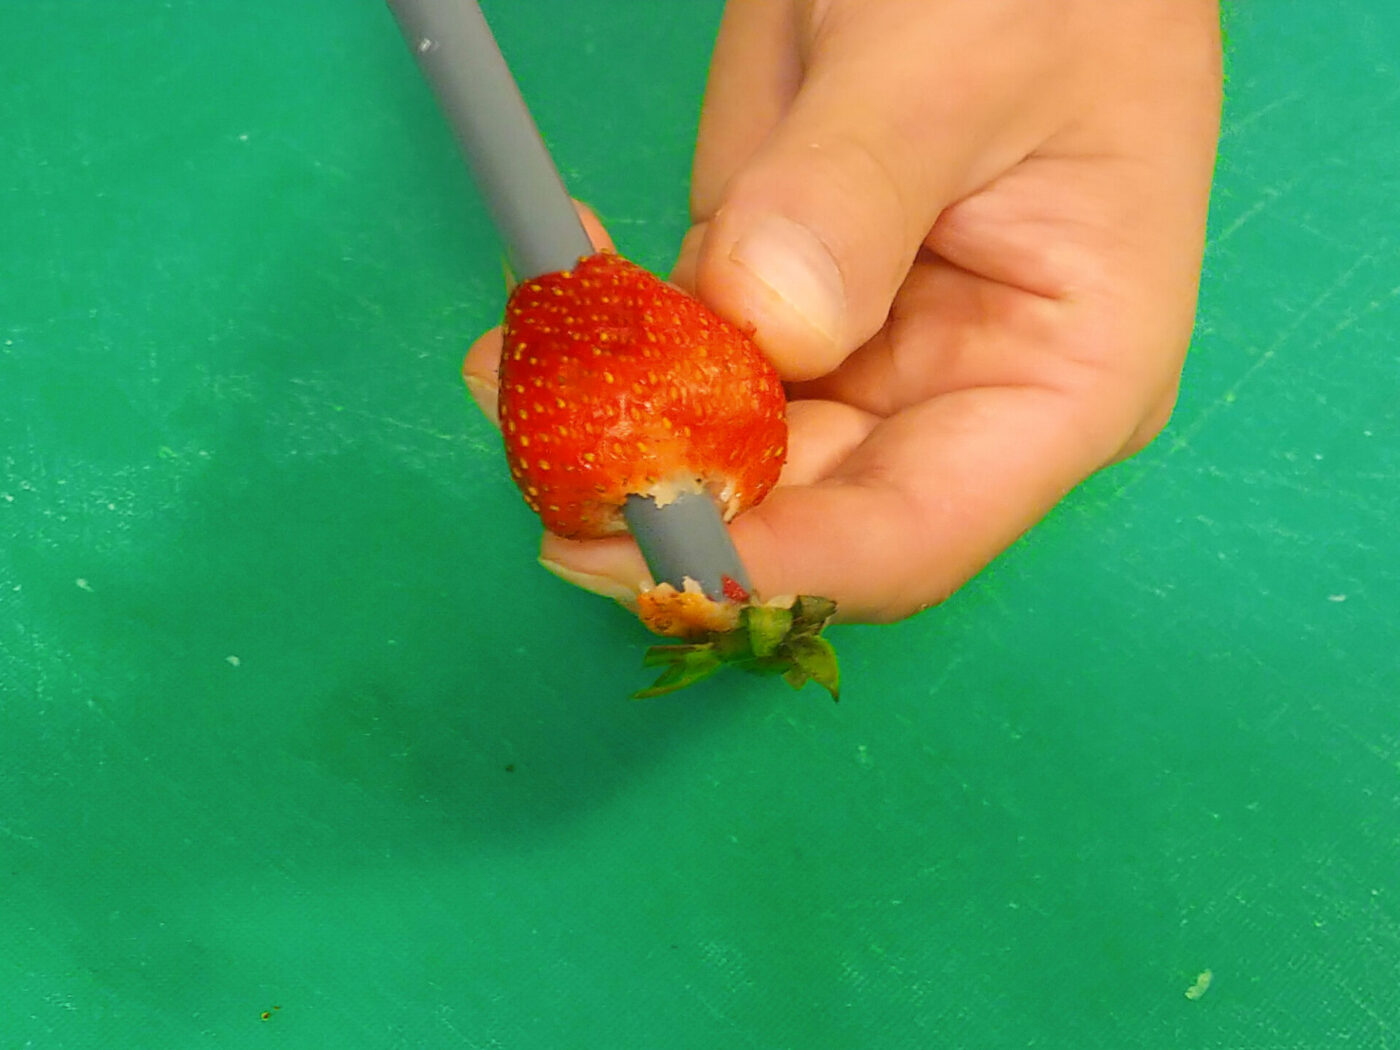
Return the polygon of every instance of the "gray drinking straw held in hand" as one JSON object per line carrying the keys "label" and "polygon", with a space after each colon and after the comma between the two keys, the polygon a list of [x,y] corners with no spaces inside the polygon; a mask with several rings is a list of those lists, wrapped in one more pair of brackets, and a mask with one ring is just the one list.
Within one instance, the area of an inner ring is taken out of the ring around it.
{"label": "gray drinking straw held in hand", "polygon": [[[521,280],[570,268],[594,249],[476,0],[387,0],[390,7],[461,148],[505,246],[513,270]],[[726,576],[752,591],[752,585],[714,502],[704,493],[684,495],[660,508],[652,499],[631,495],[623,511],[655,580],[681,587],[688,576],[713,597],[720,597]]]}

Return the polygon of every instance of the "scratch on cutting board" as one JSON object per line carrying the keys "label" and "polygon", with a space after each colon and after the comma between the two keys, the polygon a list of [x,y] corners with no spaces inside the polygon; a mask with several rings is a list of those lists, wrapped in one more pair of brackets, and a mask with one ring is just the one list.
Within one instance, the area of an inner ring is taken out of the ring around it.
{"label": "scratch on cutting board", "polygon": [[[705,1009],[715,1019],[728,1026],[733,1026],[734,1022],[727,1013],[714,1004],[693,985],[688,985],[683,989],[690,993]],[[751,1047],[755,1047],[759,1045],[748,1035],[737,1028],[733,1034],[743,1036],[745,1045]]]}
{"label": "scratch on cutting board", "polygon": [[293,378],[289,382],[294,386],[311,391],[310,403],[323,407],[329,406],[333,411],[381,425],[407,431],[448,443],[475,445],[469,436],[462,432],[442,432],[422,424],[399,419],[362,408],[341,404],[333,404],[317,383],[301,378]]}
{"label": "scratch on cutting board", "polygon": [[[1385,245],[1356,259],[1307,302],[1277,334],[1272,341],[1213,402],[1205,406],[1196,417],[1177,434],[1167,450],[1167,457],[1189,446],[1194,437],[1203,430],[1221,409],[1235,403],[1241,390],[1275,359],[1302,325],[1340,292],[1351,283],[1358,271],[1385,255],[1390,246]],[[1121,498],[1143,480],[1150,472],[1145,471],[1125,481],[1114,494],[1114,498]],[[1378,308],[1390,300],[1389,295],[1367,307],[1362,314]],[[1315,348],[1323,339],[1311,343],[1309,349]],[[1158,464],[1166,462],[1166,456]]]}
{"label": "scratch on cutting board", "polygon": [[1249,222],[1287,193],[1296,185],[1297,179],[1278,187],[1266,187],[1256,201],[1238,215],[1212,238],[1212,245],[1217,248],[1225,243]]}
{"label": "scratch on cutting board", "polygon": [[[1369,735],[1358,731],[1348,724],[1334,720],[1333,728],[1349,739],[1363,751],[1395,772],[1400,773],[1400,761],[1393,746],[1388,748],[1379,743]],[[1313,704],[1312,709],[1316,712],[1323,712],[1321,705]],[[1393,745],[1393,741],[1385,740],[1384,743]]]}
{"label": "scratch on cutting board", "polygon": [[[1391,302],[1400,297],[1400,284],[1388,290],[1385,294],[1371,300],[1363,307],[1358,310],[1349,312],[1338,322],[1329,334],[1329,338],[1340,334],[1381,308],[1388,306]],[[1370,261],[1376,258],[1377,253],[1371,253],[1364,257],[1362,261]],[[1320,340],[1309,349],[1315,348],[1322,341]]]}
{"label": "scratch on cutting board", "polygon": [[31,844],[39,842],[35,837],[23,834],[4,824],[0,824],[0,836],[13,840]]}
{"label": "scratch on cutting board", "polygon": [[1294,91],[1246,113],[1238,118],[1231,121],[1222,129],[1220,137],[1222,141],[1229,139],[1239,132],[1275,110],[1299,101],[1304,97],[1302,92]]}
{"label": "scratch on cutting board", "polygon": [[[1351,1001],[1355,1005],[1372,1020],[1379,1029],[1388,1036],[1395,1030],[1367,1001],[1352,988],[1348,982],[1342,981],[1339,985]],[[1388,1037],[1383,1045],[1388,1048],[1391,1044]]]}
{"label": "scratch on cutting board", "polygon": [[417,424],[347,406],[342,410],[347,414],[368,420],[379,424],[409,431],[444,441],[456,443],[467,443],[467,436],[462,433],[445,433]]}

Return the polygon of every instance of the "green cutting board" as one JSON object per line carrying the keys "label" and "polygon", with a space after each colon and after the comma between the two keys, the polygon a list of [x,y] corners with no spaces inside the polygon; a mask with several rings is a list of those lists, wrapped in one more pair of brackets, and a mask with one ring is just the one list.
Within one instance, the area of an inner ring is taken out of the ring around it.
{"label": "green cutting board", "polygon": [[[538,527],[505,476],[496,435],[468,404],[456,373],[467,341],[497,319],[504,295],[497,247],[451,142],[384,5],[333,0],[27,0],[0,12],[0,1048],[793,1048],[1400,1048],[1400,363],[1400,6],[1382,1],[1232,4],[1230,82],[1199,325],[1176,419],[1151,450],[1092,481],[946,606],[894,627],[837,629],[847,680],[841,705],[767,681],[722,680],[664,702],[630,703],[644,632],[620,609],[559,584],[533,563]],[[684,228],[687,163],[719,0],[494,2],[487,9],[575,193],[596,203],[626,252],[664,269]]]}

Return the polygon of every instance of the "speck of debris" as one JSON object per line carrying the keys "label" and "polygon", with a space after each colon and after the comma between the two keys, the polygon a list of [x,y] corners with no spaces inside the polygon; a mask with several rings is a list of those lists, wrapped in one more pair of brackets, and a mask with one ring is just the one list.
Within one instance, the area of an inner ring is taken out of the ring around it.
{"label": "speck of debris", "polygon": [[80,589],[90,593],[93,589],[88,580],[84,578],[77,578],[75,581],[75,585]]}
{"label": "speck of debris", "polygon": [[515,771],[516,767],[514,763],[509,763],[504,766],[504,772],[511,773]]}
{"label": "speck of debris", "polygon": [[231,666],[236,668],[241,666],[241,658],[235,655],[230,655],[225,658],[227,663]]}
{"label": "speck of debris", "polygon": [[1213,980],[1213,973],[1210,969],[1206,969],[1198,975],[1193,985],[1185,991],[1185,997],[1191,1000],[1198,1000],[1204,996],[1209,989]]}

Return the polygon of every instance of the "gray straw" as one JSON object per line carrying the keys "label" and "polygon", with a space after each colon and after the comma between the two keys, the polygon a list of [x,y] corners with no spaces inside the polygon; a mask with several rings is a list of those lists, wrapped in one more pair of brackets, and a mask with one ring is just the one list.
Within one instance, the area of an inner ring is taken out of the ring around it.
{"label": "gray straw", "polygon": [[[521,279],[567,269],[594,250],[476,0],[387,0],[402,33],[445,114],[505,245],[514,272]],[[752,590],[751,585],[713,500],[699,494],[680,498],[660,508],[649,498],[630,496],[623,511],[655,580],[681,587],[686,576],[696,580],[710,596],[720,596],[725,576]]]}
{"label": "gray straw", "polygon": [[569,269],[594,249],[476,0],[388,0],[390,6],[426,80],[430,84],[468,162],[519,279]]}
{"label": "gray straw", "polygon": [[656,582],[668,582],[680,589],[687,576],[698,582],[706,593],[715,598],[722,596],[724,576],[731,578],[747,591],[752,591],[752,584],[714,502],[706,493],[680,495],[672,502],[660,507],[650,498],[629,495],[624,508],[624,515]]}

